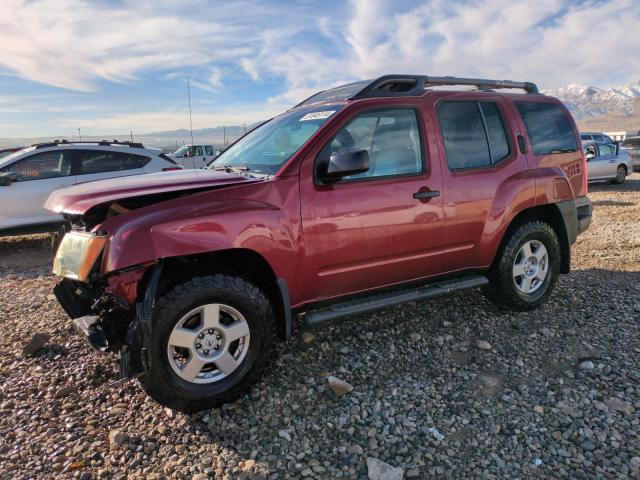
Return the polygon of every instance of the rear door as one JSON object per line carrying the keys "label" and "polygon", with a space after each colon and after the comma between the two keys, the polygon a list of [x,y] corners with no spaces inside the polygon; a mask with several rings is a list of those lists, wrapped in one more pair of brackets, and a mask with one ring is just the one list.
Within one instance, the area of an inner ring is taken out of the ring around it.
{"label": "rear door", "polygon": [[[448,252],[447,262],[452,270],[485,267],[490,252],[482,247],[486,246],[485,235],[492,227],[490,212],[494,203],[501,201],[495,196],[505,182],[531,183],[516,175],[527,169],[526,156],[519,153],[516,136],[509,125],[513,125],[513,113],[506,101],[496,95],[481,95],[466,94],[443,98],[434,105],[434,113],[439,129],[438,142],[444,159],[443,166],[445,232]],[[528,198],[535,197],[532,190]]]}
{"label": "rear door", "polygon": [[603,176],[608,178],[612,178],[616,176],[617,162],[616,149],[615,145],[609,144],[600,144],[597,146],[599,154],[598,159],[601,166],[603,172]]}
{"label": "rear door", "polygon": [[7,186],[0,186],[0,229],[23,225],[43,224],[62,220],[61,216],[44,209],[43,205],[51,192],[57,189],[72,185],[75,181],[72,172],[72,150],[50,150],[52,151],[39,152],[19,160],[1,170],[17,173],[17,181]]}
{"label": "rear door", "polygon": [[[437,157],[425,141],[424,120],[422,113],[413,105],[399,105],[386,108],[367,109],[354,114],[335,131],[331,139],[305,159],[300,177],[302,221],[307,269],[314,279],[312,287],[317,298],[321,299],[398,283],[442,272],[442,181]],[[320,184],[313,171],[325,156],[344,149],[365,149],[369,152],[370,166],[368,173],[350,176],[331,184]]]}

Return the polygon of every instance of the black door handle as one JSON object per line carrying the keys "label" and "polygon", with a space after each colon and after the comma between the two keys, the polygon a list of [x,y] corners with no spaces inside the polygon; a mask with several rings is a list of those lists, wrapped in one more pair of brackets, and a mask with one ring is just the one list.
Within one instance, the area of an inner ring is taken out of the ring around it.
{"label": "black door handle", "polygon": [[416,192],[413,194],[413,198],[418,199],[422,199],[438,197],[440,195],[440,191],[434,191],[428,190],[426,191],[420,191]]}

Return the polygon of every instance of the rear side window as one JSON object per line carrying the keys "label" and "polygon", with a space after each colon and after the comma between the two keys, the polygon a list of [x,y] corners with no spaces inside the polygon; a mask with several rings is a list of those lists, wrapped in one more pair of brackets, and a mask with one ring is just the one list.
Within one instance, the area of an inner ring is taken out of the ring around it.
{"label": "rear side window", "polygon": [[557,105],[548,103],[519,101],[515,102],[518,110],[523,118],[532,147],[533,153],[537,155],[543,155],[555,153],[562,153],[576,151],[578,147],[572,126],[564,111]]}
{"label": "rear side window", "polygon": [[149,157],[121,152],[117,152],[94,150],[84,150],[78,152],[79,159],[79,174],[91,174],[127,170],[138,169],[143,167],[150,161]]}
{"label": "rear side window", "polygon": [[206,155],[213,155],[213,150],[211,146],[207,145],[205,148]]}
{"label": "rear side window", "polygon": [[591,136],[590,135],[582,134],[581,136],[581,140],[585,141],[589,141],[591,140]]}
{"label": "rear side window", "polygon": [[497,106],[494,102],[454,101],[446,101],[439,104],[437,108],[437,115],[444,141],[447,161],[449,168],[453,170],[491,166],[499,162],[510,154],[510,147],[502,118]]}

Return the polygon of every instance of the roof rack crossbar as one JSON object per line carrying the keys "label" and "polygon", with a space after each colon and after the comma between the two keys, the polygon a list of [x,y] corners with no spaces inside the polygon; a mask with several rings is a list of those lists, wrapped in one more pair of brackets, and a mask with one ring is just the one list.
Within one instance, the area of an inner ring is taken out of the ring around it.
{"label": "roof rack crossbar", "polygon": [[434,86],[441,85],[464,85],[475,86],[482,90],[484,89],[505,88],[522,89],[528,93],[533,94],[539,93],[537,85],[531,82],[523,82],[507,80],[479,79],[473,78],[465,78],[449,76],[437,77],[427,76],[425,79],[425,85],[430,85]]}
{"label": "roof rack crossbar", "polygon": [[51,142],[44,142],[31,145],[37,149],[46,148],[69,144],[92,144],[101,146],[105,146],[120,145],[127,146],[133,148],[144,148],[143,144],[139,142],[124,141],[112,140],[113,141],[105,140],[83,141],[69,141],[65,139],[60,140],[55,140]]}
{"label": "roof rack crossbar", "polygon": [[481,90],[508,88],[511,89],[521,89],[530,94],[538,94],[539,92],[537,85],[531,82],[520,82],[507,80],[482,79],[445,76],[439,77],[435,76],[417,75],[385,75],[370,82],[365,87],[350,98],[353,99],[375,97],[398,96],[415,96],[423,94],[426,88],[430,86],[443,86],[447,85],[456,86],[474,86]]}

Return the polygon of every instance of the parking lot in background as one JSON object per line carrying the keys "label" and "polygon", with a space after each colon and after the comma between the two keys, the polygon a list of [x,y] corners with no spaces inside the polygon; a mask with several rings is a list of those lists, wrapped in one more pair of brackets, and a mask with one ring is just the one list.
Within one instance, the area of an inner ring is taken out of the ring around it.
{"label": "parking lot in background", "polygon": [[[135,379],[115,384],[110,358],[91,352],[71,328],[69,320],[53,297],[47,236],[0,238],[0,479],[21,476],[96,478],[189,478],[215,474],[217,478],[340,478],[366,478],[368,456],[405,468],[405,478],[481,476],[500,478],[547,476],[574,478],[639,474],[640,464],[640,360],[640,174],[633,174],[624,185],[590,185],[595,217],[590,228],[574,245],[572,274],[561,276],[550,301],[535,311],[522,314],[502,313],[475,291],[392,309],[315,333],[295,336],[280,352],[263,381],[245,398],[219,409],[186,416],[160,407],[135,386]],[[329,374],[350,382],[355,390],[339,399],[326,385]],[[21,349],[37,332],[49,335],[44,348],[33,357],[24,356]]]}

